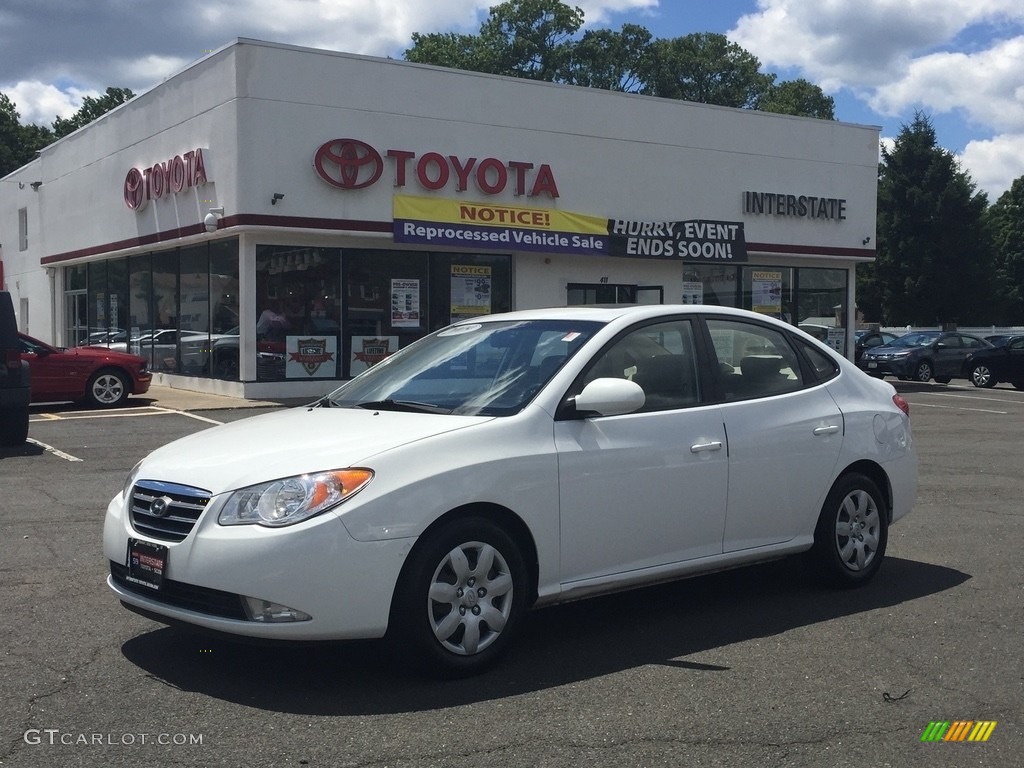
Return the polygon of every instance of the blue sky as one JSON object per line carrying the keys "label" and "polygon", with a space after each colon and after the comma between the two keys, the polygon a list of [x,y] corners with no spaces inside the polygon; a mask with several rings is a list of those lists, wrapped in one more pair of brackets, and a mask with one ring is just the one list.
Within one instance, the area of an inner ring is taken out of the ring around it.
{"label": "blue sky", "polygon": [[[1024,173],[1024,0],[577,0],[590,27],[618,29],[627,22],[645,25],[655,37],[670,38],[697,32],[720,32],[759,58],[763,69],[785,80],[802,77],[821,86],[835,101],[838,120],[880,126],[883,141],[890,140],[920,111],[932,118],[940,145],[957,154],[964,169],[992,202]],[[209,51],[240,37],[397,58],[410,46],[412,32],[475,32],[494,0],[70,0],[4,0],[0,10],[0,90],[14,101],[23,121],[49,125],[57,115],[68,116],[79,108],[83,95],[100,95],[107,86],[120,86],[141,93]]]}

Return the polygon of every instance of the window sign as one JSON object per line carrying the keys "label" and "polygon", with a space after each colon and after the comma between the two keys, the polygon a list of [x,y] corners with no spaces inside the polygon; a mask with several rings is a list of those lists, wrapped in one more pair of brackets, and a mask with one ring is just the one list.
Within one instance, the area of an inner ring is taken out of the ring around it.
{"label": "window sign", "polygon": [[685,305],[696,305],[703,304],[703,282],[684,281],[682,285],[682,299],[681,303]]}
{"label": "window sign", "polygon": [[491,287],[492,277],[491,266],[451,265],[451,321],[491,314]]}
{"label": "window sign", "polygon": [[419,327],[421,323],[420,300],[420,281],[416,279],[391,279],[391,327]]}
{"label": "window sign", "polygon": [[782,273],[775,271],[754,271],[752,275],[752,308],[754,312],[771,315],[777,317],[781,316],[782,296]]}

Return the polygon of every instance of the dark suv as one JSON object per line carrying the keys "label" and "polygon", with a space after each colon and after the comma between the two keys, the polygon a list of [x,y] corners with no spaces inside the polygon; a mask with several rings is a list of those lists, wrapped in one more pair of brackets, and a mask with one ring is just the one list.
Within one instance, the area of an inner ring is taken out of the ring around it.
{"label": "dark suv", "polygon": [[19,338],[13,305],[9,291],[0,291],[0,445],[15,446],[24,443],[28,434],[30,393],[30,374],[28,363],[21,360]]}

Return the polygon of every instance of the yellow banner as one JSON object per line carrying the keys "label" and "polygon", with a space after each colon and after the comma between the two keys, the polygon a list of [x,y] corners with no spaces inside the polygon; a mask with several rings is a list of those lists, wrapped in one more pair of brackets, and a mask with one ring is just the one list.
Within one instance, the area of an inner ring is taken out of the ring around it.
{"label": "yellow banner", "polygon": [[541,230],[556,232],[599,235],[606,236],[608,231],[608,219],[558,210],[492,203],[483,203],[403,195],[394,195],[393,200],[393,219],[464,225]]}

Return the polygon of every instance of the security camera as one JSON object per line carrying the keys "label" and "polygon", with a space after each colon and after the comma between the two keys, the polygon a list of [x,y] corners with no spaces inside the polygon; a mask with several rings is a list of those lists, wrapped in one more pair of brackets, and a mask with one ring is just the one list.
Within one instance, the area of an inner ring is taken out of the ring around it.
{"label": "security camera", "polygon": [[207,231],[211,233],[217,231],[219,223],[219,219],[217,215],[211,212],[204,217],[204,225]]}

